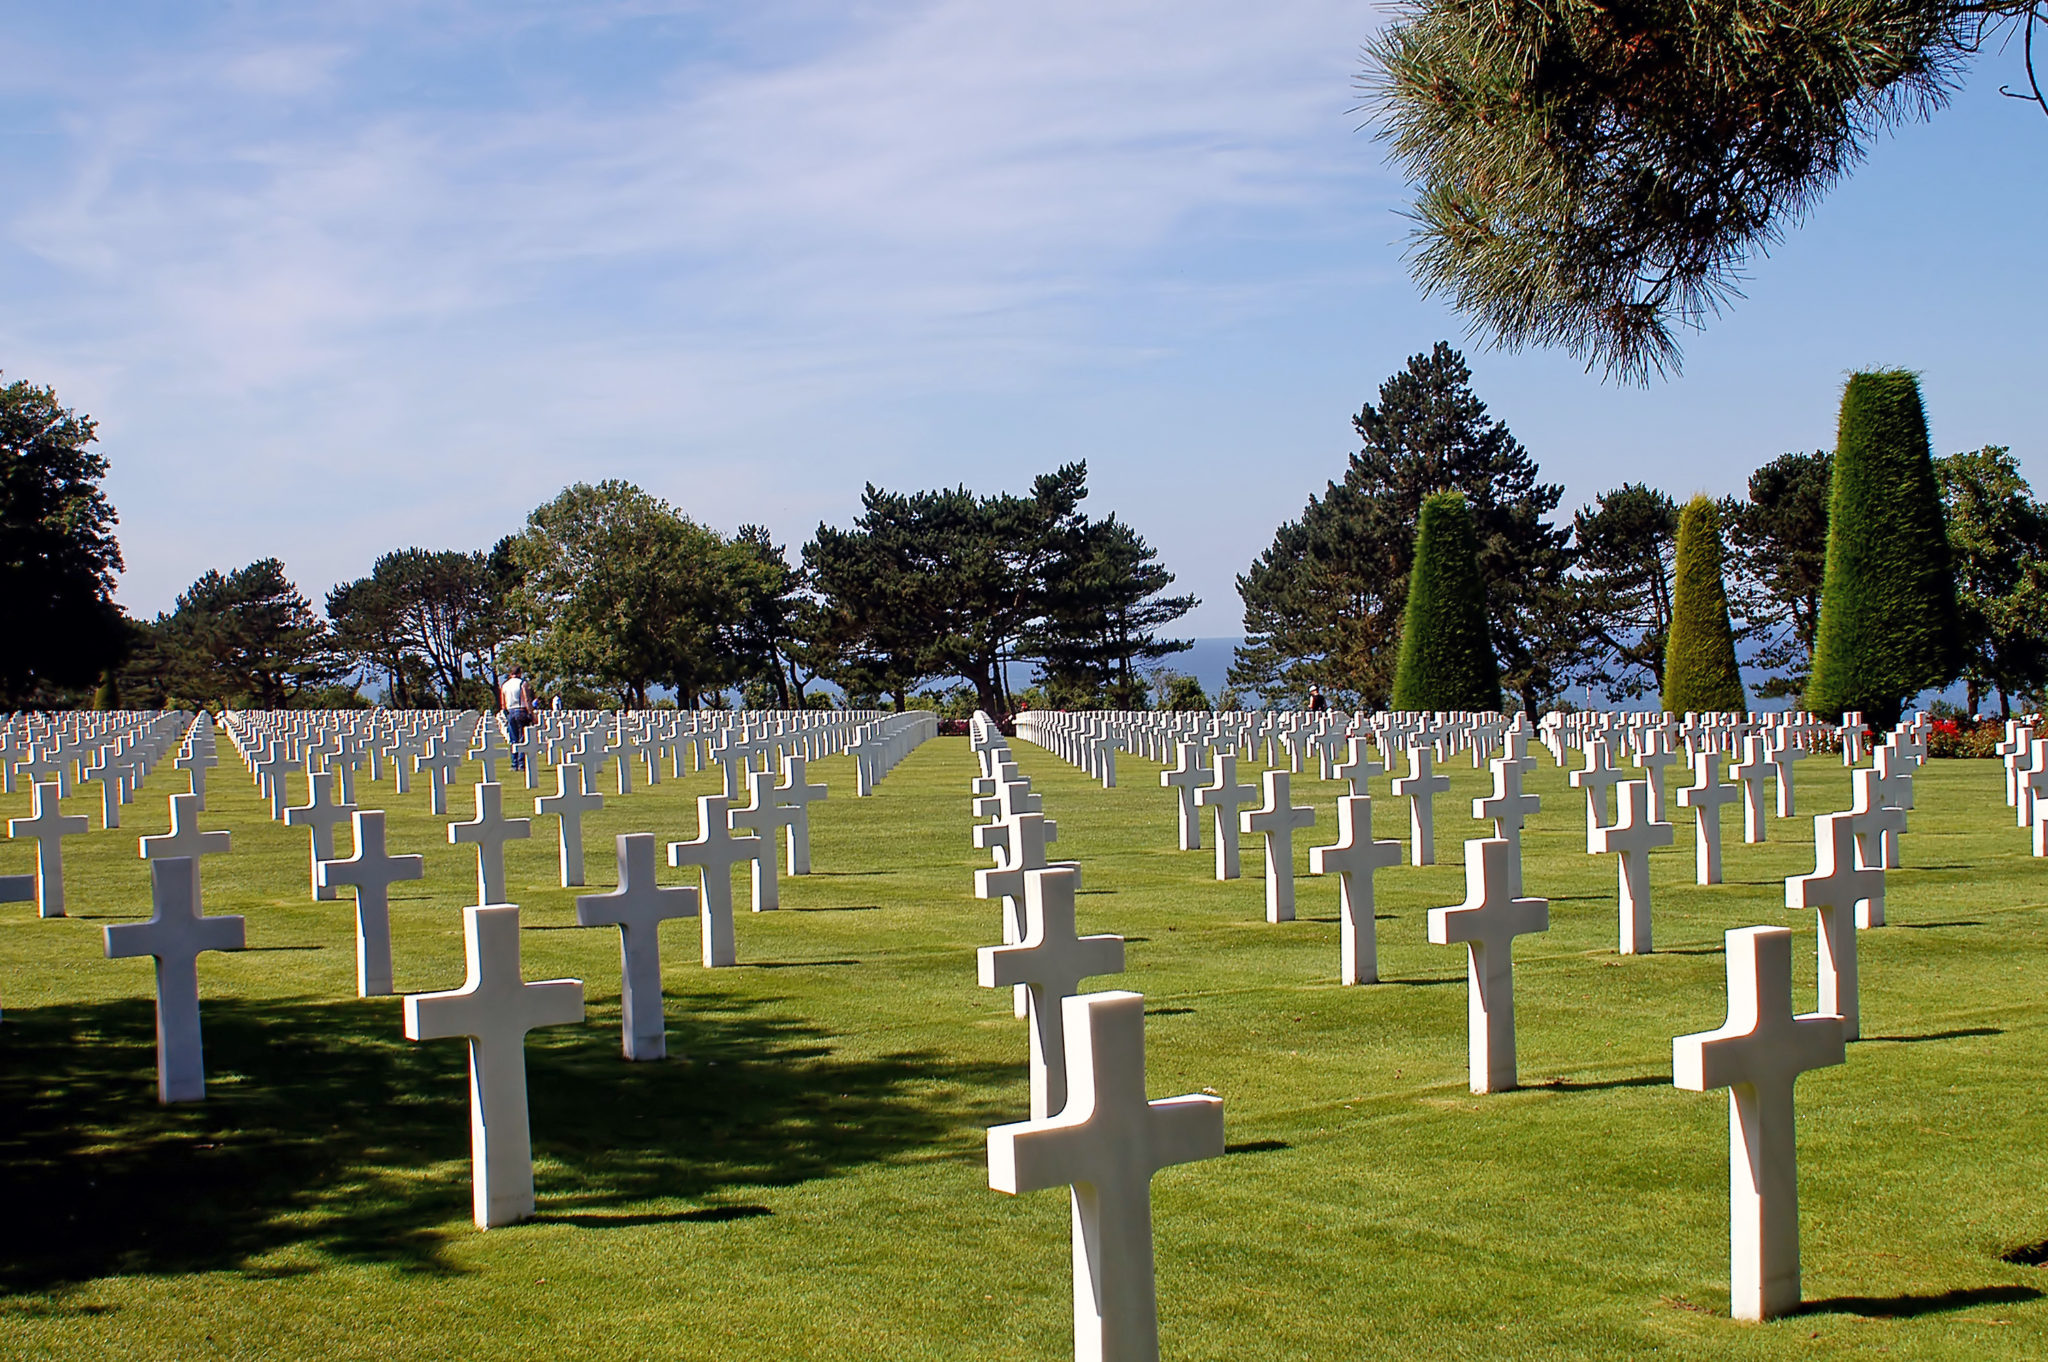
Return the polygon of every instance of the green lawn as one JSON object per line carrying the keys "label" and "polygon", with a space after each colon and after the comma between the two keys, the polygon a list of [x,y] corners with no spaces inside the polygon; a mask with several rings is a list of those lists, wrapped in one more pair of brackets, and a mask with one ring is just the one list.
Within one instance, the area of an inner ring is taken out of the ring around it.
{"label": "green lawn", "polygon": [[[740,969],[703,971],[692,921],[664,928],[671,1060],[632,1066],[619,1059],[617,933],[574,929],[571,893],[555,888],[552,822],[510,852],[510,880],[526,910],[526,974],[586,981],[588,1022],[534,1034],[529,1054],[540,1217],[485,1234],[470,1226],[463,1045],[404,1041],[397,999],[355,999],[351,903],[308,899],[305,833],[270,823],[224,742],[206,826],[232,828],[237,850],[204,865],[208,910],[247,914],[249,951],[201,959],[210,1100],[168,1111],[155,1104],[150,963],[102,959],[100,927],[147,914],[147,877],[134,838],[163,830],[176,772],[160,770],[114,830],[68,841],[69,921],[0,906],[0,1358],[502,1358],[1047,1359],[1070,1352],[1068,1207],[1057,1192],[1012,1199],[987,1189],[982,1129],[1024,1113],[1026,1035],[1003,992],[976,987],[974,947],[999,939],[997,907],[972,899],[965,740],[931,741],[863,801],[844,758],[817,764],[833,795],[813,810],[816,875],[785,885],[783,913],[740,918]],[[1338,987],[1334,883],[1305,876],[1308,845],[1334,832],[1334,785],[1298,783],[1321,823],[1297,848],[1302,921],[1266,925],[1257,850],[1236,883],[1211,879],[1212,854],[1173,852],[1173,805],[1148,764],[1125,757],[1113,792],[1021,742],[1016,749],[1085,875],[1080,927],[1127,937],[1129,972],[1094,982],[1147,995],[1151,1095],[1211,1089],[1224,1096],[1229,1156],[1163,1172],[1154,1184],[1164,1353],[1182,1359],[1769,1357],[2037,1358],[2048,1354],[2048,1282],[2001,1256],[2048,1240],[2048,1095],[2028,1074],[2048,1062],[2048,914],[1995,762],[1939,762],[1923,773],[1885,928],[1861,936],[1863,1042],[1798,1085],[1806,1313],[1763,1326],[1727,1320],[1726,1097],[1670,1087],[1671,1037],[1724,1021],[1723,931],[1760,922],[1793,924],[1800,1007],[1812,1006],[1814,923],[1783,908],[1782,877],[1812,869],[1809,818],[1772,823],[1770,844],[1746,848],[1729,809],[1726,886],[1693,887],[1689,832],[1655,858],[1658,955],[1617,957],[1614,860],[1584,855],[1582,803],[1544,759],[1525,880],[1552,903],[1552,929],[1517,946],[1522,1092],[1478,1098],[1466,1091],[1464,949],[1427,945],[1425,910],[1462,899],[1463,801],[1487,786],[1460,758],[1438,816],[1443,866],[1379,875],[1382,985]],[[461,984],[461,906],[474,898],[473,852],[450,846],[425,797],[362,783],[358,800],[390,810],[390,848],[427,854],[429,880],[393,890],[397,982],[416,991]],[[701,775],[614,800],[587,824],[595,892],[611,885],[610,834],[693,835]],[[1847,806],[1847,778],[1828,758],[1798,767],[1805,813]],[[1380,836],[1406,831],[1405,801],[1381,799]],[[28,869],[30,849],[0,841],[0,874]]]}

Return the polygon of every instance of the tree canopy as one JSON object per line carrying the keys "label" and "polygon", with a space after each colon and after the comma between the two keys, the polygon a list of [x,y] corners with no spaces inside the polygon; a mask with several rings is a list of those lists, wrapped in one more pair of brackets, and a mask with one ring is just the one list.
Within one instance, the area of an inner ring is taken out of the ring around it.
{"label": "tree canopy", "polygon": [[53,390],[19,380],[0,388],[0,639],[0,705],[50,702],[73,690],[88,689],[123,657],[130,636],[112,597],[116,575],[124,566],[115,534],[116,514],[99,485],[109,469],[106,460],[91,448],[98,438],[94,420],[61,406]]}
{"label": "tree canopy", "polygon": [[1340,482],[1329,483],[1238,579],[1247,636],[1231,667],[1230,682],[1282,702],[1299,703],[1312,686],[1366,707],[1386,704],[1392,689],[1407,585],[1422,503],[1434,492],[1461,493],[1472,521],[1492,640],[1504,679],[1533,707],[1550,696],[1558,680],[1544,625],[1558,616],[1569,531],[1546,520],[1561,500],[1562,487],[1541,482],[1535,461],[1471,390],[1471,374],[1457,350],[1441,342],[1381,384],[1378,404],[1367,403],[1352,423],[1361,441]]}
{"label": "tree canopy", "polygon": [[1736,296],[1743,262],[1779,238],[1864,156],[1880,131],[1943,106],[1979,45],[2015,23],[2031,27],[2045,13],[2039,0],[1774,0],[1766,5],[1648,0],[1622,6],[1579,0],[1402,0],[1395,19],[1368,46],[1367,94],[1395,159],[1414,186],[1413,270],[1426,291],[1447,295],[1485,337],[1504,346],[1557,345],[1611,376],[1638,382],[1679,367],[1678,330],[1703,323]]}

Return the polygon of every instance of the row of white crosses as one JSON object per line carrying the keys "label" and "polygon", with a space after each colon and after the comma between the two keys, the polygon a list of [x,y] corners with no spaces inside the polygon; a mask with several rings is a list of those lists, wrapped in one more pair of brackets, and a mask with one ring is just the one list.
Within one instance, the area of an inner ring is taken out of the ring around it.
{"label": "row of white crosses", "polygon": [[1123,941],[1119,936],[1078,936],[1074,916],[1079,867],[1043,864],[1045,821],[993,721],[977,713],[969,734],[981,768],[974,787],[974,812],[994,820],[976,827],[976,842],[995,854],[996,866],[977,873],[977,896],[1003,898],[1004,944],[979,951],[979,979],[984,987],[1013,989],[1023,997],[1030,1038],[1030,1120],[989,1128],[987,1139],[990,1186],[1011,1195],[1066,1186],[1071,1196],[1075,1357],[1100,1362],[1153,1362],[1159,1354],[1150,1182],[1163,1167],[1220,1156],[1225,1150],[1222,1101],[1211,1095],[1146,1100],[1143,995],[1130,991],[1079,993],[1084,978],[1123,971]]}

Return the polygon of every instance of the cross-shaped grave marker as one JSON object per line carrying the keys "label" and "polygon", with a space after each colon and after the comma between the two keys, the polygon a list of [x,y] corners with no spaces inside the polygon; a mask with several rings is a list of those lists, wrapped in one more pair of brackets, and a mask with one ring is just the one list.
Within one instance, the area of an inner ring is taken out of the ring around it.
{"label": "cross-shaped grave marker", "polygon": [[1054,1118],[992,1127],[987,1133],[991,1188],[1013,1194],[1071,1185],[1075,1358],[1114,1362],[1150,1362],[1158,1357],[1156,1288],[1149,1185],[1156,1171],[1167,1166],[1220,1156],[1224,1152],[1223,1103],[1210,1095],[1145,1101],[1143,996],[1135,993],[1116,991],[1072,996],[1063,1002],[1069,1101]]}
{"label": "cross-shaped grave marker", "polygon": [[1031,1120],[1043,1121],[1065,1109],[1068,1099],[1063,1020],[1063,1000],[1077,992],[1082,978],[1124,971],[1124,941],[1119,935],[1077,936],[1075,898],[1080,879],[1077,869],[1062,867],[1025,872],[1024,899],[1025,929],[1018,943],[979,949],[979,983],[988,988],[1014,987],[1025,992],[1030,1030]]}
{"label": "cross-shaped grave marker", "polygon": [[66,916],[61,838],[86,832],[91,824],[86,815],[63,815],[60,810],[60,786],[53,782],[32,785],[32,817],[9,819],[8,827],[10,838],[32,838],[37,844],[36,897],[39,915],[45,919]]}
{"label": "cross-shaped grave marker", "polygon": [[1649,781],[1624,781],[1619,787],[1619,818],[1615,824],[1589,831],[1589,850],[1596,854],[1618,854],[1619,952],[1623,954],[1645,954],[1653,951],[1649,853],[1652,848],[1674,844],[1675,826],[1654,819]]}
{"label": "cross-shaped grave marker", "polygon": [[578,896],[576,903],[577,922],[582,926],[616,925],[620,928],[622,972],[622,1043],[625,1059],[632,1061],[658,1060],[666,1055],[658,928],[664,920],[699,916],[698,890],[687,887],[662,887],[656,881],[655,855],[656,839],[652,833],[632,833],[615,837],[619,885],[610,893]]}
{"label": "cross-shaped grave marker", "polygon": [[335,859],[334,829],[356,811],[352,804],[337,802],[333,796],[333,775],[331,771],[314,772],[308,769],[309,801],[307,805],[286,808],[284,821],[289,826],[305,826],[310,833],[310,852],[309,875],[313,896],[317,901],[338,898],[336,889],[323,887],[320,870],[321,863]]}
{"label": "cross-shaped grave marker", "polygon": [[203,807],[201,797],[193,792],[169,795],[169,833],[138,838],[139,858],[146,860],[175,857],[187,857],[193,859],[195,879],[199,874],[200,860],[207,854],[225,853],[231,850],[231,834],[226,830],[202,831],[198,826],[198,816]]}
{"label": "cross-shaped grave marker", "polygon": [[205,807],[206,772],[219,763],[210,730],[203,731],[195,724],[186,750],[173,761],[174,768],[186,772],[190,781],[190,791],[198,800],[197,808],[203,811]]}
{"label": "cross-shaped grave marker", "polygon": [[1198,790],[1209,774],[1206,765],[1206,745],[1199,742],[1180,742],[1178,746],[1178,764],[1161,772],[1159,778],[1161,786],[1175,790],[1178,818],[1178,850],[1188,851],[1201,850],[1201,818],[1196,798]]}
{"label": "cross-shaped grave marker", "polygon": [[1702,752],[1692,761],[1697,782],[1694,787],[1678,789],[1675,798],[1679,807],[1693,810],[1695,814],[1696,880],[1701,886],[1721,883],[1721,830],[1720,807],[1738,797],[1737,787],[1720,780],[1721,753]]}
{"label": "cross-shaped grave marker", "polygon": [[1239,839],[1239,808],[1258,794],[1257,788],[1237,783],[1235,752],[1219,752],[1212,755],[1212,767],[1215,783],[1197,790],[1195,796],[1198,806],[1212,810],[1213,834],[1216,845],[1216,877],[1219,881],[1239,878],[1241,874]]}
{"label": "cross-shaped grave marker", "polygon": [[1744,761],[1729,768],[1729,775],[1738,783],[1743,808],[1744,842],[1751,844],[1761,843],[1766,840],[1765,783],[1777,769],[1770,757],[1767,735],[1757,734],[1745,738],[1743,747]]}
{"label": "cross-shaped grave marker", "polygon": [[1410,799],[1411,863],[1416,866],[1436,865],[1434,839],[1433,796],[1449,791],[1450,777],[1433,771],[1434,755],[1430,747],[1419,744],[1408,749],[1409,775],[1393,779],[1390,786],[1392,794]]}
{"label": "cross-shaped grave marker", "polygon": [[1814,817],[1815,873],[1786,879],[1786,907],[1815,909],[1818,921],[1818,1012],[1842,1017],[1844,1040],[1857,1040],[1860,1034],[1858,969],[1856,935],[1859,925],[1883,926],[1884,870],[1862,865],[1856,852],[1853,814],[1838,813]]}
{"label": "cross-shaped grave marker", "polygon": [[270,744],[264,756],[251,764],[251,769],[257,778],[259,789],[270,802],[270,815],[273,820],[282,820],[288,801],[287,778],[296,765],[287,754],[284,744],[275,742]]}
{"label": "cross-shaped grave marker", "polygon": [[1496,839],[1508,841],[1513,851],[1506,865],[1511,878],[1507,887],[1510,898],[1522,895],[1522,831],[1527,819],[1540,811],[1540,797],[1523,789],[1523,778],[1534,763],[1532,758],[1509,756],[1495,760],[1491,765],[1494,782],[1494,794],[1472,801],[1473,817],[1494,822]]}
{"label": "cross-shaped grave marker", "polygon": [[1270,769],[1263,773],[1265,804],[1261,808],[1243,813],[1240,820],[1242,833],[1262,835],[1264,844],[1266,907],[1267,921],[1276,923],[1295,919],[1295,886],[1293,856],[1293,832],[1313,827],[1317,817],[1312,807],[1290,805],[1290,772]]}
{"label": "cross-shaped grave marker", "polygon": [[466,982],[459,990],[405,996],[404,1035],[415,1041],[461,1037],[468,1038],[473,1171],[473,1216],[478,1227],[489,1228],[526,1219],[535,1209],[525,1053],[525,1035],[534,1028],[582,1021],[584,1014],[583,984],[574,978],[525,983],[521,968],[518,906],[500,904],[465,907]]}
{"label": "cross-shaped grave marker", "polygon": [[388,888],[392,883],[424,879],[423,857],[419,855],[388,856],[386,849],[384,810],[356,811],[351,814],[354,848],[350,858],[322,860],[315,865],[316,884],[332,898],[340,886],[353,886],[356,900],[356,931],[359,997],[388,996],[393,990]]}
{"label": "cross-shaped grave marker", "polygon": [[1512,947],[1515,936],[1548,931],[1548,901],[1507,893],[1514,848],[1504,839],[1470,839],[1464,844],[1468,897],[1462,905],[1429,910],[1428,939],[1435,944],[1468,944],[1468,1038],[1470,1089],[1476,1093],[1503,1091],[1517,1087]]}
{"label": "cross-shaped grave marker", "polygon": [[1400,864],[1404,853],[1398,840],[1373,840],[1371,795],[1357,794],[1338,798],[1338,839],[1334,846],[1310,848],[1311,874],[1337,874],[1339,887],[1340,944],[1340,980],[1346,985],[1378,982],[1373,873],[1378,869]]}
{"label": "cross-shaped grave marker", "polygon": [[777,834],[793,822],[794,809],[774,802],[775,775],[767,771],[747,771],[746,779],[750,802],[741,808],[730,810],[727,816],[729,825],[735,829],[745,828],[755,833],[761,840],[761,854],[754,858],[750,867],[751,909],[756,912],[779,910]]}
{"label": "cross-shaped grave marker", "polygon": [[507,819],[502,812],[502,785],[485,781],[475,785],[476,816],[471,820],[446,825],[450,844],[475,844],[478,860],[478,903],[482,906],[506,902],[504,848],[506,841],[530,838],[532,821],[528,818]]}
{"label": "cross-shaped grave marker", "polygon": [[796,811],[785,831],[788,873],[792,876],[810,875],[809,804],[827,800],[829,792],[824,783],[806,784],[807,759],[801,755],[791,754],[783,759],[781,782],[775,786],[776,801]]}
{"label": "cross-shaped grave marker", "polygon": [[1361,796],[1370,794],[1369,781],[1384,774],[1385,768],[1370,757],[1370,739],[1356,736],[1347,739],[1347,759],[1331,768],[1331,778],[1346,783],[1349,795]]}
{"label": "cross-shaped grave marker", "polygon": [[196,961],[202,951],[242,950],[246,941],[242,916],[204,916],[197,891],[196,860],[170,856],[151,860],[152,916],[147,922],[114,924],[102,928],[106,958],[155,957],[159,1101],[165,1104],[205,1100],[205,1078]]}
{"label": "cross-shaped grave marker", "polygon": [[1791,931],[1780,927],[1761,926],[1727,931],[1728,1021],[1718,1030],[1676,1037],[1673,1043],[1674,1086],[1694,1092],[1729,1087],[1731,1314],[1738,1319],[1762,1320],[1792,1312],[1800,1303],[1799,1234],[1793,1092],[1796,1077],[1808,1070],[1844,1062],[1843,1024],[1837,1015],[1792,1015]]}
{"label": "cross-shaped grave marker", "polygon": [[1872,766],[1852,771],[1852,803],[1849,812],[1855,828],[1858,864],[1889,869],[1896,860],[1897,836],[1907,828],[1907,810],[1889,803],[1884,774]]}
{"label": "cross-shaped grave marker", "polygon": [[1652,813],[1655,821],[1664,821],[1666,782],[1666,769],[1680,759],[1673,747],[1669,729],[1661,724],[1644,730],[1640,738],[1640,749],[1633,758],[1633,765],[1643,771],[1651,786],[1652,800]]}
{"label": "cross-shaped grave marker", "polygon": [[670,866],[696,865],[700,868],[701,890],[700,899],[703,963],[708,969],[736,965],[731,871],[738,863],[758,858],[765,852],[759,836],[733,837],[727,819],[727,797],[719,795],[698,797],[699,836],[687,842],[669,842],[666,849]]}
{"label": "cross-shaped grave marker", "polygon": [[430,784],[430,812],[436,815],[446,815],[448,790],[456,772],[464,762],[464,754],[458,750],[451,750],[444,736],[436,735],[429,741],[426,753],[414,758],[414,769],[428,775]]}
{"label": "cross-shaped grave marker", "polygon": [[1776,814],[1780,819],[1794,817],[1794,763],[1808,756],[1806,750],[1794,744],[1790,727],[1781,729],[1775,742],[1768,747],[1766,758],[1775,772]]}
{"label": "cross-shaped grave marker", "polygon": [[560,819],[558,840],[561,884],[564,888],[586,884],[586,866],[582,833],[582,814],[603,808],[604,796],[587,789],[585,768],[572,762],[556,766],[557,794],[537,797],[533,808],[535,817],[554,816]]}
{"label": "cross-shaped grave marker", "polygon": [[1592,832],[1608,825],[1610,802],[1608,791],[1625,781],[1625,769],[1610,764],[1610,743],[1604,738],[1597,738],[1587,745],[1587,764],[1585,768],[1568,773],[1568,782],[1574,788],[1580,789],[1586,794],[1586,822],[1590,851]]}

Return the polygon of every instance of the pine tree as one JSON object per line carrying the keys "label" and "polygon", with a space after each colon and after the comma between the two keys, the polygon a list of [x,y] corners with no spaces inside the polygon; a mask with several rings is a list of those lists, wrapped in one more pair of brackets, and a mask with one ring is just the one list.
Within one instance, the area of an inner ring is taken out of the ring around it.
{"label": "pine tree", "polygon": [[1562,496],[1562,486],[1541,481],[1536,461],[1472,391],[1470,370],[1457,350],[1441,342],[1380,384],[1377,404],[1368,403],[1352,420],[1361,445],[1338,480],[1310,499],[1301,516],[1280,526],[1270,547],[1238,579],[1247,640],[1237,651],[1229,677],[1231,685],[1258,691],[1269,703],[1300,702],[1314,684],[1339,703],[1377,708],[1388,703],[1398,658],[1399,634],[1421,503],[1431,492],[1462,492],[1473,524],[1494,650],[1511,684],[1532,709],[1544,704],[1558,687],[1545,607],[1568,563],[1567,530],[1549,520]]}
{"label": "pine tree", "polygon": [[1404,613],[1392,705],[1395,710],[1499,710],[1502,700],[1500,678],[1488,627],[1486,601],[1471,513],[1462,494],[1441,491],[1425,498],[1421,505]]}
{"label": "pine tree", "polygon": [[1895,724],[1906,701],[1923,690],[1948,684],[1959,671],[1957,595],[1940,493],[1933,468],[1924,411],[1916,377],[1904,370],[1852,374],[1844,390],[1831,483],[1827,556],[1813,666],[1805,707],[1824,716],[1859,710],[1880,728]]}
{"label": "pine tree", "polygon": [[1748,706],[1736,655],[1723,574],[1723,551],[1716,503],[1704,496],[1696,496],[1680,512],[1675,554],[1672,617],[1664,665],[1663,708],[1670,712],[1744,712]]}

